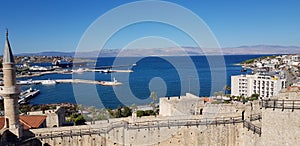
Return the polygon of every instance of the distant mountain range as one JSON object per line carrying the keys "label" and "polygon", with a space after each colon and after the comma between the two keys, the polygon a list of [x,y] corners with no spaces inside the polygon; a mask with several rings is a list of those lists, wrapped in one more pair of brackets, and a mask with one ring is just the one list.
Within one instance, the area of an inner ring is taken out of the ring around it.
{"label": "distant mountain range", "polygon": [[192,56],[199,55],[218,55],[222,54],[227,55],[232,55],[255,54],[300,54],[300,47],[296,46],[287,46],[265,45],[256,45],[254,46],[242,46],[238,47],[226,48],[221,49],[222,52],[219,51],[219,49],[212,48],[208,49],[201,49],[198,47],[193,47],[171,48],[164,48],[142,49],[143,48],[135,49],[128,49],[124,50],[116,49],[103,49],[99,55],[99,51],[81,52],[48,52],[30,53],[26,53],[16,54],[19,56],[72,56],[76,55],[78,57],[88,57],[86,58],[102,56],[103,57],[111,57],[120,56],[124,57],[129,56],[177,56],[194,55]]}
{"label": "distant mountain range", "polygon": [[60,52],[56,51],[50,52],[52,51],[48,51],[46,52],[30,53],[25,53],[15,54],[18,56],[74,56],[75,53],[73,52]]}

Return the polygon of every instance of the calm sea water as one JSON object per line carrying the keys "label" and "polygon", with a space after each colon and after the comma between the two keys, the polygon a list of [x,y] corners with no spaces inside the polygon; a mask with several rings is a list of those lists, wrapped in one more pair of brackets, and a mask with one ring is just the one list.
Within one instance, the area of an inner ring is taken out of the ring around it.
{"label": "calm sea water", "polygon": [[[115,69],[131,69],[135,72],[129,73],[117,73],[105,74],[97,72],[86,72],[82,74],[54,74],[31,78],[34,80],[47,79],[69,79],[74,78],[95,80],[102,81],[109,81],[115,78],[124,84],[116,87],[86,84],[73,84],[69,83],[61,84],[57,84],[52,86],[36,85],[31,85],[32,87],[40,90],[42,93],[30,101],[31,104],[36,104],[59,103],[66,102],[105,107],[115,108],[119,105],[148,104],[152,101],[149,97],[151,91],[155,91],[158,97],[167,96],[175,96],[184,95],[187,91],[200,96],[209,96],[218,91],[224,91],[223,89],[225,85],[230,85],[230,75],[246,74],[241,72],[241,66],[236,66],[235,64],[248,59],[259,57],[263,55],[229,55],[224,57],[225,62],[222,61],[223,56],[215,56],[207,57],[203,56],[183,57],[156,57],[134,58],[136,57],[126,58],[97,58],[97,66],[118,65],[132,64],[136,62],[136,66],[117,68]],[[29,88],[29,86],[23,86],[23,89]]]}

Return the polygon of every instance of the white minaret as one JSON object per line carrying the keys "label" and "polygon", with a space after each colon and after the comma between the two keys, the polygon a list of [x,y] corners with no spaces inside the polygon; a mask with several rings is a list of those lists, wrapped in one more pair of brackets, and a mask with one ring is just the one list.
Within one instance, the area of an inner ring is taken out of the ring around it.
{"label": "white minaret", "polygon": [[5,128],[9,129],[10,132],[14,133],[17,137],[21,137],[21,131],[22,131],[21,127],[19,123],[19,115],[18,111],[19,107],[18,102],[18,98],[21,90],[20,85],[16,85],[16,68],[14,59],[8,38],[8,31],[6,31],[6,40],[4,52],[3,57],[3,63],[2,61],[3,67],[3,79],[4,85],[0,90],[2,96],[4,100],[5,123]]}

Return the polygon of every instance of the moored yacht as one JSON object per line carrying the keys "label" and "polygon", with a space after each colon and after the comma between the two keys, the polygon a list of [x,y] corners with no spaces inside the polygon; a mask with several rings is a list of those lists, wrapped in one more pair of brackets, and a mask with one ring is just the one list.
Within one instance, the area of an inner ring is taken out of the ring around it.
{"label": "moored yacht", "polygon": [[115,86],[123,84],[122,83],[117,81],[114,77],[113,81],[100,81],[100,84],[104,86]]}
{"label": "moored yacht", "polygon": [[41,81],[41,84],[44,85],[55,85],[57,83],[55,82],[57,81],[53,80],[48,79],[48,80]]}

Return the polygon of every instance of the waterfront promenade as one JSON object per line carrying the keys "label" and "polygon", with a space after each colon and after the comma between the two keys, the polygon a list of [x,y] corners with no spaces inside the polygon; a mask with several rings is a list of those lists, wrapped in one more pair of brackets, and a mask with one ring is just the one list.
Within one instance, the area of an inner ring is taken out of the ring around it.
{"label": "waterfront promenade", "polygon": [[[99,84],[102,82],[93,80],[76,79],[55,79],[57,80],[52,80],[55,81],[57,83],[77,83],[92,84]],[[32,84],[39,84],[45,81],[48,81],[46,80],[34,80],[33,79]]]}

